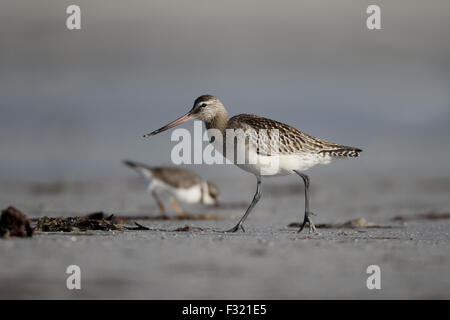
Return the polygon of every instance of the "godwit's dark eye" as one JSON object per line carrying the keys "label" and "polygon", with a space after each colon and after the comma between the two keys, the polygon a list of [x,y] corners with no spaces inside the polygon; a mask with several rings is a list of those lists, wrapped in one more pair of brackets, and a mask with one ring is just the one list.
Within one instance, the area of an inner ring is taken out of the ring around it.
{"label": "godwit's dark eye", "polygon": [[201,108],[205,108],[207,105],[204,103],[200,105]]}

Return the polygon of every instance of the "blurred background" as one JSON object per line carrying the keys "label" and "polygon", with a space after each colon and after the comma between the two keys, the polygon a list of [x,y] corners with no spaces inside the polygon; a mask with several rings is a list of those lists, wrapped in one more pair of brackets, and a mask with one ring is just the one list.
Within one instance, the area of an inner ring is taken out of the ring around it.
{"label": "blurred background", "polygon": [[[219,208],[180,204],[186,212],[216,214],[219,220],[194,221],[150,220],[140,221],[155,232],[49,233],[37,233],[33,240],[0,241],[0,298],[163,298],[215,299],[352,298],[449,298],[449,279],[450,209],[450,0],[393,0],[304,0],[188,0],[0,0],[0,210],[12,204],[32,218],[45,216],[75,216],[100,211],[118,216],[141,217],[158,215],[157,206],[136,174],[120,162],[124,158],[156,165],[171,164],[170,152],[174,144],[169,131],[147,140],[141,137],[184,114],[200,94],[210,93],[222,100],[230,115],[252,113],[282,121],[314,136],[363,149],[362,157],[311,168],[311,207],[316,225],[342,223],[362,217],[380,228],[320,229],[318,235],[297,234],[288,224],[303,221],[303,183],[298,176],[264,180],[262,188],[264,196],[246,222],[246,232],[223,236],[213,230],[228,230],[240,218],[254,194],[255,182],[251,175],[230,165],[186,165],[219,186],[221,192]],[[65,290],[66,267],[74,263],[82,268],[84,290]],[[367,265],[382,266],[382,290],[366,290]],[[73,3],[81,7],[81,30],[66,29],[66,8]],[[366,29],[367,9],[372,3],[381,6],[381,30]],[[178,232],[176,227],[203,227],[205,231]],[[183,125],[192,131],[193,123]]]}
{"label": "blurred background", "polygon": [[[119,163],[121,159],[128,158],[157,165],[170,163],[170,133],[162,134],[149,140],[143,139],[142,134],[149,132],[185,113],[199,94],[210,93],[220,98],[231,114],[253,113],[282,121],[315,136],[364,149],[363,158],[312,169],[320,174],[352,172],[356,175],[397,173],[435,175],[448,174],[450,126],[450,4],[447,0],[419,1],[338,1],[213,1],[202,0],[184,1],[162,0],[143,1],[91,0],[64,1],[57,0],[1,0],[0,12],[0,181],[39,181],[130,176],[130,172]],[[70,31],[66,28],[66,7],[74,3],[81,7],[82,30]],[[381,30],[367,30],[366,25],[366,8],[370,3],[381,6]],[[241,175],[242,171],[224,166],[195,166],[196,170],[207,174]],[[192,130],[193,123],[184,126]]]}

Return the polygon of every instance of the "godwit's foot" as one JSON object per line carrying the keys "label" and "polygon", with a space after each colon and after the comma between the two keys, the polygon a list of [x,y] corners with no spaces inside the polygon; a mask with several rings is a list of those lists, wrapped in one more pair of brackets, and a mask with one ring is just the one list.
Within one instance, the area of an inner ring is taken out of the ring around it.
{"label": "godwit's foot", "polygon": [[306,225],[307,223],[309,228],[309,233],[316,232],[316,228],[310,217],[310,215],[314,215],[315,216],[316,214],[312,212],[309,212],[305,214],[305,218],[302,224],[302,225],[298,231],[299,234],[302,231]]}
{"label": "godwit's foot", "polygon": [[245,231],[245,230],[241,224],[237,224],[236,226],[228,230],[222,232],[225,233],[232,233],[237,232],[240,228],[244,233]]}

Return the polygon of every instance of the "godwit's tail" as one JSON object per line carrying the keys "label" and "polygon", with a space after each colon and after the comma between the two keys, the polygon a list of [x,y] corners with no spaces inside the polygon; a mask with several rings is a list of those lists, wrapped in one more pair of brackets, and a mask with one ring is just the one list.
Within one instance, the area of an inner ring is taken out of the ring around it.
{"label": "godwit's tail", "polygon": [[346,146],[338,146],[334,148],[324,149],[319,151],[318,153],[331,156],[332,157],[359,157],[359,156],[362,151],[362,150],[357,148]]}

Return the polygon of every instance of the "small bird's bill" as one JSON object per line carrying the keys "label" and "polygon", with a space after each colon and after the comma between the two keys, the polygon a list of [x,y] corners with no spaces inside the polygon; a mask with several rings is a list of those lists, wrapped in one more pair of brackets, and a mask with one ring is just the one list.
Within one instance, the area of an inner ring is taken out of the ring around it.
{"label": "small bird's bill", "polygon": [[145,138],[150,137],[159,133],[167,130],[174,127],[186,122],[187,122],[196,118],[195,116],[190,113],[192,112],[188,112],[188,113],[172,122],[164,126],[163,127],[152,132],[144,135],[143,137]]}
{"label": "small bird's bill", "polygon": [[133,162],[128,160],[122,160],[122,162],[126,165],[130,167],[134,167],[132,168],[136,167],[136,163]]}

